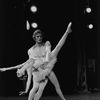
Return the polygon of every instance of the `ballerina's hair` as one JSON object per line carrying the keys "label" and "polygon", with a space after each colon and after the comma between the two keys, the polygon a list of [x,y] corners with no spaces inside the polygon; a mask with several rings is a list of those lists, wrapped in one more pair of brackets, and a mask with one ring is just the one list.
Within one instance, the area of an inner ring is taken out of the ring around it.
{"label": "ballerina's hair", "polygon": [[34,31],[33,36],[32,36],[35,41],[35,38],[37,34],[41,34],[43,38],[43,32],[40,30],[38,29]]}

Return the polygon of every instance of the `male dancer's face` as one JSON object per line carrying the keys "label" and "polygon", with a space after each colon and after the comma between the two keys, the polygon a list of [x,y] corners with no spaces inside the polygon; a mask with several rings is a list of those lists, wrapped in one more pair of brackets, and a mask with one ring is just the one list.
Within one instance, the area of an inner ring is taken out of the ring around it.
{"label": "male dancer's face", "polygon": [[36,42],[39,44],[42,42],[42,34],[37,34],[35,37]]}

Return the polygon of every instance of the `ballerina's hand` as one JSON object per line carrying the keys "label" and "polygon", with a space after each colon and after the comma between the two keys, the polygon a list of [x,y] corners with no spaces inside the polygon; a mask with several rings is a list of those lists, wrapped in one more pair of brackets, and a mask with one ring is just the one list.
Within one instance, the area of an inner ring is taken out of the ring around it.
{"label": "ballerina's hand", "polygon": [[0,70],[1,72],[6,71],[6,68],[1,68]]}
{"label": "ballerina's hand", "polygon": [[27,93],[26,91],[21,91],[20,90],[19,95],[23,95]]}
{"label": "ballerina's hand", "polygon": [[68,25],[66,32],[69,33],[71,33],[72,32],[71,27],[72,23],[71,21]]}

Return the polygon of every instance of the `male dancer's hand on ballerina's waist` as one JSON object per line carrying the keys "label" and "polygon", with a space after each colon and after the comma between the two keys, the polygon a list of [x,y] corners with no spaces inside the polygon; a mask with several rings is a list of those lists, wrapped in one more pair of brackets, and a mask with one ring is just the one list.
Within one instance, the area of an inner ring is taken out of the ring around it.
{"label": "male dancer's hand on ballerina's waist", "polygon": [[46,66],[48,63],[48,61],[45,61],[43,65]]}
{"label": "male dancer's hand on ballerina's waist", "polygon": [[50,62],[46,61],[45,61],[41,67],[43,69],[45,69],[45,66]]}

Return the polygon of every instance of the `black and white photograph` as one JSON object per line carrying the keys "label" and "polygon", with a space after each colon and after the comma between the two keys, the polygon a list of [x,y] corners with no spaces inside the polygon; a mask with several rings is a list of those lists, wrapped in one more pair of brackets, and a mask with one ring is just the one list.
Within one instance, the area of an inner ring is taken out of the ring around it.
{"label": "black and white photograph", "polygon": [[58,0],[0,0],[0,100],[100,100],[100,0],[63,0],[62,1]]}

